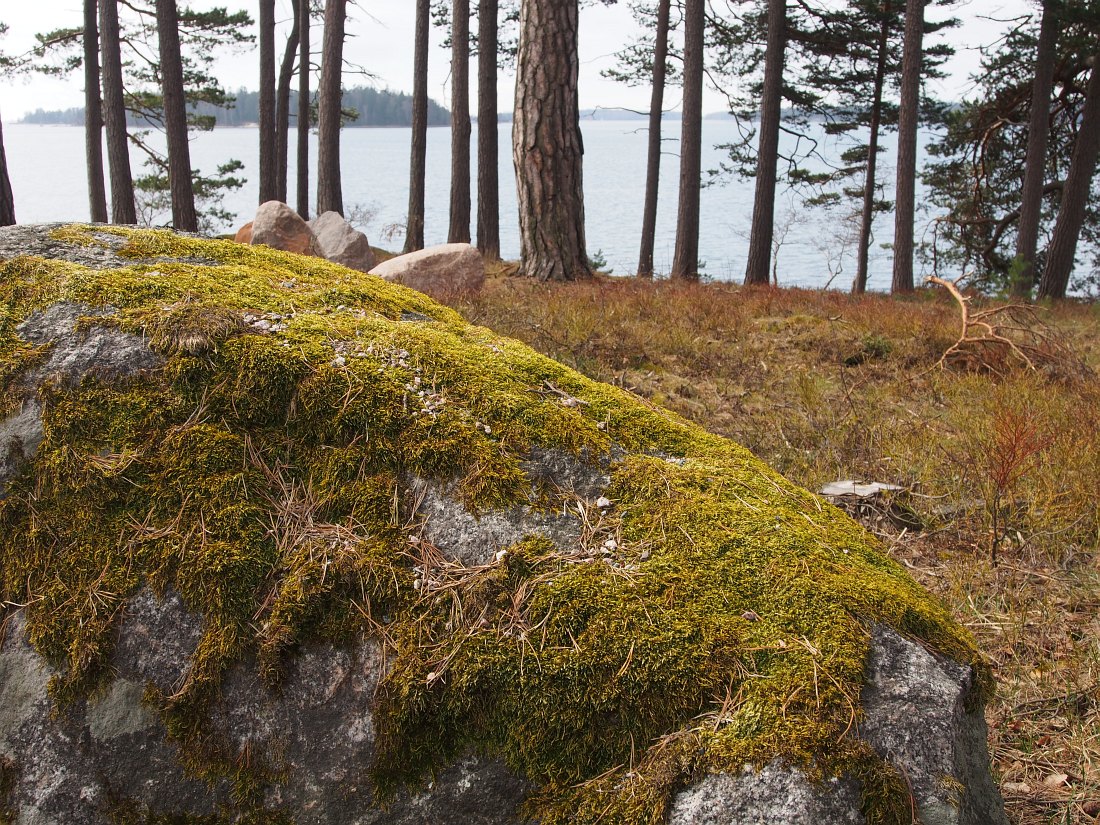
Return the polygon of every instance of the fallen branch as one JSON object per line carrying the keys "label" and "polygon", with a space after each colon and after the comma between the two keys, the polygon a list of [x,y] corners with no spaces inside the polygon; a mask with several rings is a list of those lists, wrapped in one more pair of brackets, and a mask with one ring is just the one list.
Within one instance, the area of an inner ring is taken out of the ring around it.
{"label": "fallen branch", "polygon": [[945,350],[932,369],[939,367],[960,366],[965,369],[989,372],[1002,375],[1015,365],[1031,371],[1045,370],[1063,375],[1079,375],[1089,372],[1088,368],[1038,317],[1040,308],[1027,304],[1009,304],[976,310],[971,305],[972,296],[964,295],[959,285],[968,276],[964,274],[954,281],[934,276],[927,277],[925,282],[943,287],[953,298],[960,308],[960,334],[958,340]]}

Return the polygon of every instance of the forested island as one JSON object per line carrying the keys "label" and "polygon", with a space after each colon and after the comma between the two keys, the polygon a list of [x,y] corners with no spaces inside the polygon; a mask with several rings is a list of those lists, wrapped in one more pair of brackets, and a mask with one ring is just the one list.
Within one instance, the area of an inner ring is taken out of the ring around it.
{"label": "forested island", "polygon": [[[402,92],[361,86],[343,90],[344,125],[358,127],[409,127],[412,123],[413,96]],[[197,115],[213,117],[216,126],[235,127],[258,124],[259,120],[259,92],[240,89],[232,94],[227,106],[218,106],[201,101],[191,108]],[[83,106],[59,110],[45,110],[40,108],[24,116],[22,123],[48,125],[85,125],[85,111]],[[450,112],[433,100],[428,100],[428,126],[445,126],[450,124]],[[132,112],[127,123],[131,126],[146,126],[146,121]],[[290,90],[291,112],[298,112],[297,91]]]}

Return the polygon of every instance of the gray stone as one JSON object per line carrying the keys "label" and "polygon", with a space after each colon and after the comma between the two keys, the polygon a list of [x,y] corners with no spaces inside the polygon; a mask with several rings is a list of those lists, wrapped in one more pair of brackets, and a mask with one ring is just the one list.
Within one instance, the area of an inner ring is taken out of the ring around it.
{"label": "gray stone", "polygon": [[16,781],[8,805],[16,812],[15,825],[107,825],[110,800],[142,798],[170,800],[166,809],[175,813],[211,814],[216,796],[227,800],[227,788],[213,791],[206,782],[187,777],[179,762],[177,748],[166,741],[161,722],[140,704],[141,693],[133,682],[124,679],[116,681],[99,701],[81,702],[57,715],[47,687],[53,672],[29,645],[21,611],[9,616],[0,649],[0,723],[0,755],[15,765]]}
{"label": "gray stone", "polygon": [[25,399],[17,410],[6,418],[0,421],[0,500],[5,496],[8,485],[24,464],[34,456],[44,436],[40,405],[35,399]]}
{"label": "gray stone", "polygon": [[57,378],[67,386],[75,386],[86,375],[91,373],[106,379],[129,375],[159,366],[164,362],[148,346],[144,338],[109,327],[91,323],[78,331],[77,321],[112,315],[112,311],[71,303],[58,303],[43,311],[34,313],[15,329],[20,337],[31,343],[50,346],[49,356],[45,363],[29,373],[27,383],[31,385],[39,383],[45,378]]}
{"label": "gray stone", "polygon": [[435,246],[392,258],[377,265],[370,270],[372,274],[431,295],[442,295],[467,292],[475,292],[483,286],[485,275],[484,262],[476,247],[467,244],[456,243]]}
{"label": "gray stone", "polygon": [[865,819],[860,812],[861,801],[858,785],[851,781],[832,780],[823,784],[813,783],[798,769],[785,766],[776,760],[757,772],[750,767],[738,776],[726,774],[711,775],[676,796],[669,812],[669,825],[822,825],[864,825]]}
{"label": "gray stone", "polygon": [[[937,657],[886,627],[874,626],[862,697],[863,715],[856,734],[903,772],[912,790],[914,807],[922,825],[1007,825],[1003,801],[990,775],[985,722],[980,709],[966,709],[974,688],[971,669]],[[739,775],[712,775],[676,796],[671,809],[669,825],[815,825],[819,823],[863,825],[858,784],[850,780],[833,780],[824,784],[810,783],[799,769],[772,762],[758,772],[749,767]]]}
{"label": "gray stone", "polygon": [[[163,600],[143,589],[128,603],[111,667],[119,675],[103,694],[54,718],[47,687],[53,671],[28,644],[22,612],[10,616],[0,648],[0,757],[13,761],[17,776],[12,804],[17,814],[16,825],[58,824],[109,825],[109,803],[122,799],[154,814],[207,816],[229,802],[231,790],[226,781],[211,783],[187,777],[157,715],[142,704],[143,682],[179,681],[199,624],[172,593]],[[375,642],[366,640],[348,649],[324,645],[307,647],[290,660],[278,691],[259,683],[253,663],[241,663],[227,676],[212,716],[213,726],[236,751],[279,756],[268,765],[286,779],[268,786],[264,802],[270,810],[290,811],[301,825],[366,825],[430,823],[514,825],[522,821],[516,812],[529,786],[497,762],[466,757],[442,773],[424,790],[403,792],[386,811],[374,806],[367,772],[374,750],[375,732],[370,706],[386,662]],[[170,628],[181,628],[182,644]]]}
{"label": "gray stone", "polygon": [[107,326],[88,324],[78,331],[77,323],[82,319],[110,316],[111,311],[72,303],[59,303],[43,311],[35,312],[16,328],[16,334],[29,343],[49,346],[48,355],[44,362],[29,369],[22,378],[26,392],[18,408],[0,421],[0,498],[4,497],[8,486],[23,465],[34,456],[44,436],[41,405],[35,395],[35,388],[46,381],[56,381],[65,386],[75,386],[88,374],[109,379],[159,367],[163,360],[153,352],[142,338]]}
{"label": "gray stone", "polygon": [[308,222],[316,237],[318,252],[328,260],[358,271],[369,272],[376,264],[375,256],[366,235],[352,226],[337,212],[329,211]]}
{"label": "gray stone", "polygon": [[987,728],[981,708],[968,708],[973,690],[973,675],[970,669],[931,654],[921,646],[882,626],[875,626],[862,700],[864,711],[858,733],[883,756],[902,767],[911,786],[918,813],[924,825],[974,825],[1007,823],[1002,799],[988,769]]}
{"label": "gray stone", "polygon": [[[140,264],[153,264],[167,260],[162,257],[145,258],[119,255],[119,251],[126,245],[128,239],[108,231],[96,231],[94,223],[90,236],[94,243],[84,245],[52,237],[55,231],[70,224],[58,223],[43,224],[22,224],[0,228],[0,260],[7,260],[22,256],[27,256],[66,261],[90,267],[112,269],[129,267]],[[172,259],[202,266],[215,265],[214,260],[198,257],[185,257]],[[193,233],[177,233],[193,237]]]}
{"label": "gray stone", "polygon": [[58,223],[48,224],[31,224],[0,227],[0,259],[10,259],[22,256],[28,256],[67,261],[84,265],[114,268],[132,265],[133,261],[126,261],[119,258],[117,251],[124,243],[123,237],[105,232],[94,232],[93,236],[100,243],[96,245],[80,246],[51,237],[51,232],[65,225]]}

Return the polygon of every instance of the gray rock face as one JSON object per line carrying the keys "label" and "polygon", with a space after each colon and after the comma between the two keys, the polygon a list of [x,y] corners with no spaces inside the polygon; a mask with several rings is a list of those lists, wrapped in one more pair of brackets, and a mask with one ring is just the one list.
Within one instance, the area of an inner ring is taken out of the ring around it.
{"label": "gray rock face", "polygon": [[[19,825],[53,822],[107,824],[108,800],[122,798],[156,813],[206,815],[226,804],[231,790],[225,781],[210,785],[187,777],[158,717],[141,703],[145,683],[169,691],[187,675],[181,668],[201,636],[199,623],[172,594],[161,600],[145,589],[128,603],[112,665],[117,676],[104,694],[52,720],[47,684],[52,671],[25,641],[21,613],[14,613],[0,648],[0,756],[14,763],[18,772],[13,803]],[[216,726],[236,750],[280,755],[272,766],[284,780],[269,784],[264,801],[269,810],[292,812],[298,822],[328,825],[463,823],[514,825],[522,821],[517,810],[529,786],[498,763],[465,758],[420,792],[404,794],[385,812],[373,807],[367,775],[376,735],[370,701],[386,666],[377,645],[366,640],[350,648],[309,647],[293,660],[278,692],[263,686],[247,662],[231,671],[213,713]],[[971,687],[969,670],[938,659],[891,630],[874,629],[859,736],[903,769],[911,784],[920,821],[929,825],[1001,825],[1007,822],[1000,797],[989,776],[983,716],[963,707]],[[669,825],[863,825],[859,785],[850,779],[810,782],[801,771],[775,761],[758,770],[710,776],[673,798]]]}
{"label": "gray rock face", "polygon": [[[980,711],[965,709],[973,688],[971,669],[939,658],[887,628],[876,626],[873,630],[862,700],[864,714],[857,735],[904,772],[912,790],[914,808],[922,825],[1007,825],[1002,797],[989,776],[986,723]],[[758,772],[748,767],[740,776],[720,775],[709,777],[676,797],[670,813],[669,825],[740,825],[759,824],[810,825],[817,823],[864,824],[858,785],[850,780],[833,780],[823,785],[810,783],[801,772],[774,761]]]}
{"label": "gray rock face", "polygon": [[92,325],[78,331],[77,323],[81,318],[103,316],[110,313],[77,304],[63,303],[33,314],[15,330],[28,343],[49,347],[45,361],[27,372],[22,379],[27,391],[18,408],[0,421],[0,499],[4,496],[7,486],[23,464],[34,456],[43,438],[41,407],[35,396],[35,387],[47,381],[56,381],[66,386],[76,386],[84,376],[91,374],[106,378],[122,376],[157,367],[162,360],[150,350],[142,338],[107,327]]}
{"label": "gray rock face", "polygon": [[860,796],[858,787],[854,782],[834,780],[822,785],[810,782],[801,771],[772,762],[758,772],[747,768],[739,777],[727,774],[711,775],[676,797],[669,814],[669,825],[805,825],[832,823],[836,825],[862,825],[866,821],[860,812]]}
{"label": "gray rock face", "polygon": [[[208,782],[187,776],[158,716],[141,700],[147,683],[167,691],[179,686],[186,673],[181,669],[201,637],[199,623],[172,594],[162,600],[144,589],[128,605],[111,665],[117,676],[102,694],[54,718],[47,685],[53,672],[28,644],[21,612],[10,617],[0,649],[0,757],[15,766],[14,794],[6,804],[16,812],[15,825],[107,825],[120,801],[156,815],[209,816],[231,803],[232,789],[227,781]],[[237,753],[254,753],[284,779],[267,786],[264,803],[268,810],[287,812],[302,825],[381,825],[385,823],[421,823],[503,825],[521,822],[515,812],[528,786],[498,763],[466,758],[440,775],[428,790],[401,795],[387,811],[375,807],[366,773],[374,750],[375,732],[369,707],[385,662],[374,642],[365,641],[346,650],[320,645],[303,650],[291,664],[278,692],[262,686],[247,663],[232,670],[212,711],[214,726]]]}
{"label": "gray rock face", "polygon": [[328,260],[362,272],[368,272],[377,264],[366,235],[352,226],[337,212],[329,211],[308,222],[316,237],[319,254]]}
{"label": "gray rock face", "polygon": [[[119,251],[127,244],[126,239],[110,232],[93,230],[91,234],[97,244],[91,245],[80,245],[53,237],[53,232],[67,224],[53,223],[49,224],[22,224],[0,228],[0,261],[25,256],[67,261],[88,266],[110,269],[129,267],[138,264],[152,264],[164,260],[163,258],[138,258],[119,255]],[[209,259],[197,258],[185,258],[188,263],[203,265],[214,264]]]}
{"label": "gray rock face", "polygon": [[987,727],[982,712],[965,707],[973,686],[970,669],[932,655],[920,646],[883,627],[875,627],[863,696],[864,717],[859,726],[860,735],[885,757],[904,768],[912,788],[918,814],[925,825],[956,825],[1006,822],[1002,799],[988,771]]}
{"label": "gray rock face", "polygon": [[390,259],[372,268],[370,273],[431,295],[478,291],[484,283],[484,262],[476,248],[468,244],[455,243],[435,246]]}

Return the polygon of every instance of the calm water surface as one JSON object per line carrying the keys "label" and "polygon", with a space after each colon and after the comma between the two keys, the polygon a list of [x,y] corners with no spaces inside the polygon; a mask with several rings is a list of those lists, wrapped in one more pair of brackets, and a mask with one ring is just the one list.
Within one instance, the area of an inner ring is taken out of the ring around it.
{"label": "calm water surface", "polygon": [[[582,126],[586,154],[584,168],[587,240],[591,254],[600,251],[616,274],[632,274],[636,268],[645,180],[646,132],[644,121],[585,121]],[[82,127],[4,124],[4,136],[19,222],[86,220],[88,216]],[[343,188],[346,212],[363,210],[371,215],[365,227],[372,244],[400,249],[408,195],[408,169],[411,133],[407,128],[345,130],[342,137]],[[854,271],[852,222],[844,219],[845,209],[833,211],[803,209],[790,192],[779,192],[776,208],[779,283],[788,285],[849,287]],[[700,252],[706,275],[717,280],[740,280],[744,273],[754,182],[732,180],[702,190]],[[257,198],[257,130],[246,128],[220,128],[192,140],[192,165],[207,172],[232,157],[244,161],[247,185],[226,198],[224,205],[238,216],[235,226],[250,220]],[[426,242],[445,242],[449,191],[449,128],[429,129],[426,192]],[[668,122],[664,128],[665,143],[655,256],[658,273],[669,271],[675,240],[679,123]],[[519,246],[509,124],[500,124],[501,238],[504,258],[518,258]],[[892,214],[878,217],[872,256],[870,288],[887,289],[890,283],[891,253],[878,245],[892,238]],[[717,167],[723,155],[712,147],[735,139],[736,127],[731,121],[704,121],[704,168]],[[891,146],[887,146],[880,168],[889,181],[882,196],[892,196]],[[296,185],[292,169],[288,191],[292,201]],[[142,159],[136,152],[132,158],[136,172]],[[918,218],[918,242],[925,221]]]}

